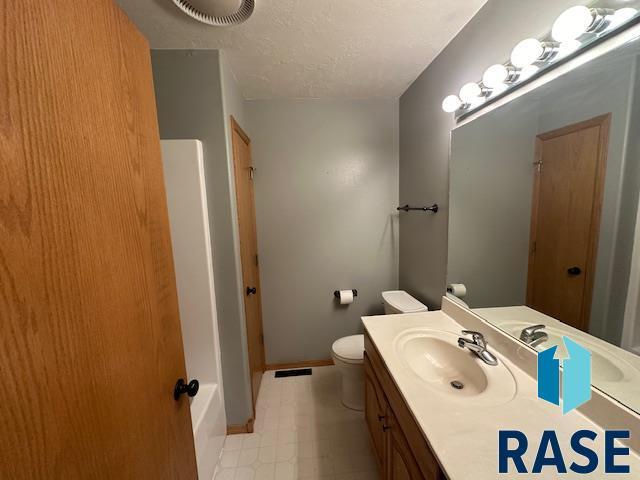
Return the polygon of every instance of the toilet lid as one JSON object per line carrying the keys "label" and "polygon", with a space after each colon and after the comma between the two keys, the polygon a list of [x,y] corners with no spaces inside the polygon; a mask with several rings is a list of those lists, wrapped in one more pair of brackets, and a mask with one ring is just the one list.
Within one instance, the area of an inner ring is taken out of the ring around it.
{"label": "toilet lid", "polygon": [[354,335],[341,338],[337,340],[333,343],[332,350],[335,355],[347,361],[362,361],[364,357],[364,335],[360,334],[361,335]]}

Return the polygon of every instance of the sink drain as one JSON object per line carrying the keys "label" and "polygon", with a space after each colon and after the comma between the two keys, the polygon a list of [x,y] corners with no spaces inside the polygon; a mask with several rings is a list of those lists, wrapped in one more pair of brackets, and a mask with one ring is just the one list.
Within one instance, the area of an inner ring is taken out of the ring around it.
{"label": "sink drain", "polygon": [[464,384],[461,382],[456,380],[449,383],[455,389],[460,390],[464,388]]}

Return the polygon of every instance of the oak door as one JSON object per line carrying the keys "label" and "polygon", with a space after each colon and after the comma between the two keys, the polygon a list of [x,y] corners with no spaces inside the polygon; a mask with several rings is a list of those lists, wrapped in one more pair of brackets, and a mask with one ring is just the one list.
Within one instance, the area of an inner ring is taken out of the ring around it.
{"label": "oak door", "polygon": [[196,480],[197,475],[188,399],[173,400],[175,380],[185,376],[185,371],[148,44],[112,0],[23,0],[19,2],[0,0],[1,29],[0,76],[0,381],[2,388],[0,412],[0,478],[13,480],[60,479]]}
{"label": "oak door", "polygon": [[600,216],[603,194],[608,143],[608,135],[611,115],[609,114],[540,135],[537,139],[537,170],[534,183],[527,295],[527,305],[543,313],[584,331],[588,330],[595,273],[595,265],[600,227]]}
{"label": "oak door", "polygon": [[237,204],[243,283],[243,289],[246,323],[247,342],[252,389],[253,404],[254,410],[259,391],[261,379],[265,369],[265,358],[262,319],[261,294],[258,256],[255,205],[253,183],[255,169],[252,163],[250,139],[235,120],[231,118],[231,125]]}

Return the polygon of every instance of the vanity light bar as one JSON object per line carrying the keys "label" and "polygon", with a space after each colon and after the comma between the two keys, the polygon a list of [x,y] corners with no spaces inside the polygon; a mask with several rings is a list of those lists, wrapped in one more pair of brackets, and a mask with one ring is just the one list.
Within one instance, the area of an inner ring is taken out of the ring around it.
{"label": "vanity light bar", "polygon": [[538,72],[542,68],[547,67],[579,50],[595,37],[604,34],[625,24],[639,14],[636,8],[626,7],[615,10],[608,8],[595,8],[579,5],[565,10],[555,21],[548,39],[527,38],[518,43],[513,49],[508,63],[492,65],[485,71],[481,81],[466,83],[458,93],[447,96],[442,103],[442,108],[445,112],[463,114],[483,105],[486,101],[518,86]]}

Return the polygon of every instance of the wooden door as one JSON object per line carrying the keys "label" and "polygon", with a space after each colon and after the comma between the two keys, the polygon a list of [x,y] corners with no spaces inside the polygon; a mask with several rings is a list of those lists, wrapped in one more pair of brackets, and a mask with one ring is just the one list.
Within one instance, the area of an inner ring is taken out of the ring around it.
{"label": "wooden door", "polygon": [[0,478],[14,480],[79,479],[195,479],[197,475],[188,399],[173,400],[174,384],[185,372],[148,44],[112,0],[24,0],[20,2],[1,0],[0,99],[0,375],[2,390],[0,413]]}
{"label": "wooden door", "polygon": [[572,326],[587,331],[589,323],[596,261],[608,144],[608,135],[611,115],[609,114],[541,135],[536,139],[537,172],[535,176],[528,277],[527,305]]}
{"label": "wooden door", "polygon": [[375,456],[381,471],[383,470],[385,460],[386,448],[386,444],[385,440],[386,436],[384,428],[387,417],[388,406],[382,389],[376,377],[366,353],[364,365],[365,369],[365,419],[370,435]]}
{"label": "wooden door", "polygon": [[438,480],[436,477],[430,478],[425,477],[420,469],[418,464],[412,453],[411,448],[398,423],[392,412],[388,412],[387,425],[388,431],[387,464],[386,466],[387,480]]}
{"label": "wooden door", "polygon": [[231,123],[235,176],[240,245],[243,280],[243,289],[249,361],[251,377],[253,402],[254,410],[265,365],[265,358],[262,319],[261,294],[258,257],[254,191],[253,187],[254,171],[251,155],[251,142],[249,138],[236,121],[231,117]]}

